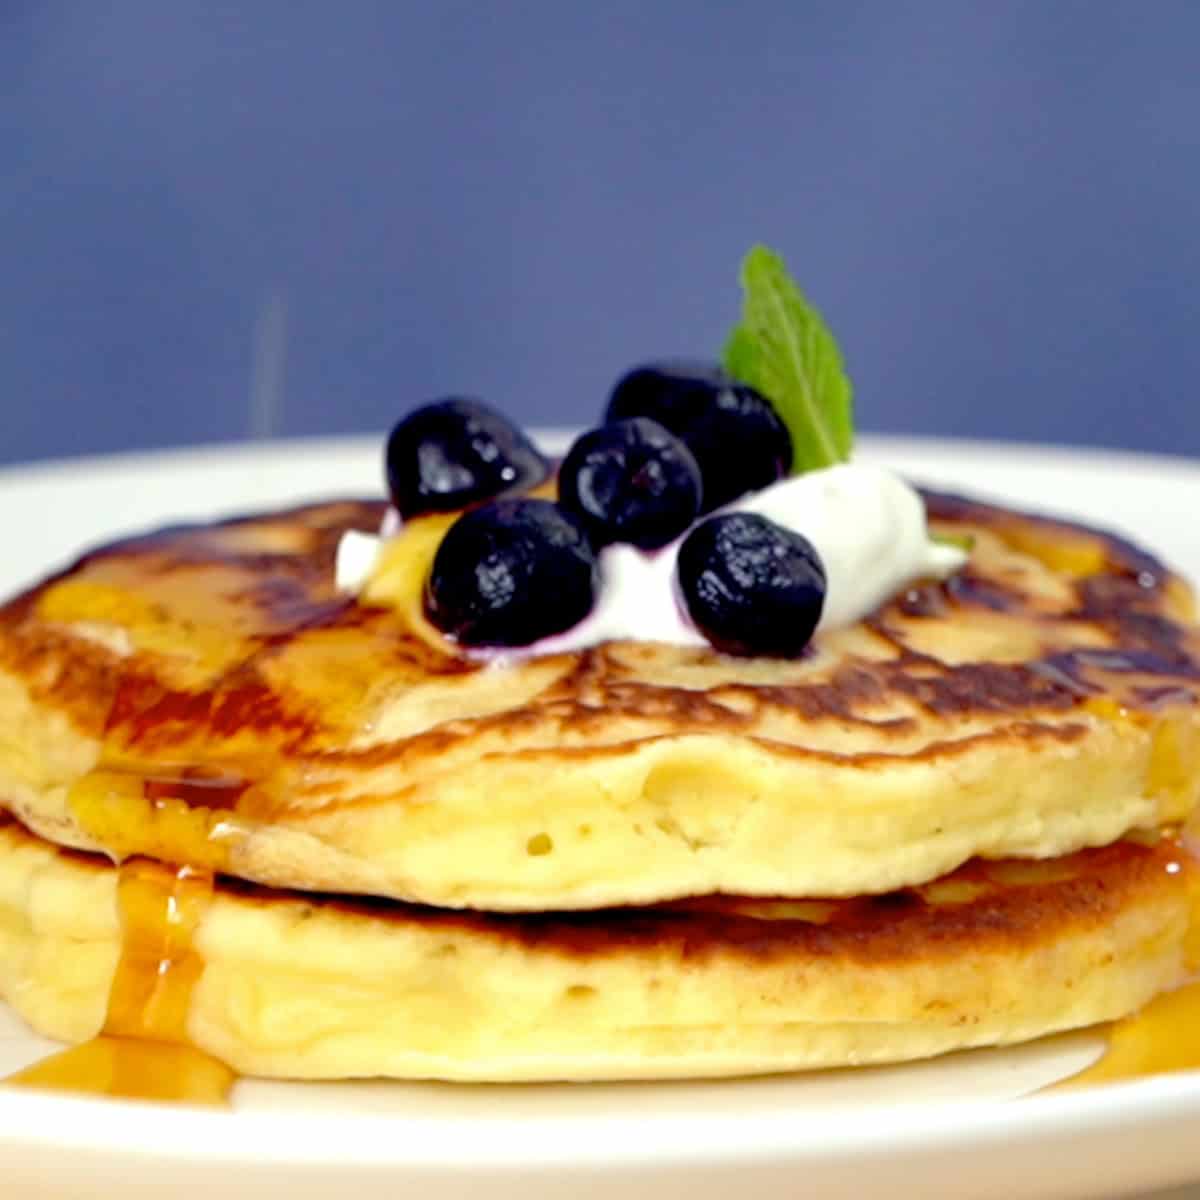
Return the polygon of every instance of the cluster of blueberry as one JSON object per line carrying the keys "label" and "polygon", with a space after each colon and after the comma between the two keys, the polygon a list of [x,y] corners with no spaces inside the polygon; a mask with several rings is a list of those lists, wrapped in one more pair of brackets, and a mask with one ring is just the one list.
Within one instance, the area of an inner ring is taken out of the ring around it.
{"label": "cluster of blueberry", "polygon": [[678,555],[678,586],[691,619],[713,645],[727,653],[797,655],[807,644],[819,618],[825,591],[824,571],[815,550],[805,538],[755,513],[725,512],[698,519],[788,475],[793,452],[787,429],[764,396],[712,366],[661,364],[634,369],[617,382],[601,425],[578,438],[559,467],[557,502],[526,495],[549,477],[552,466],[523,432],[478,400],[448,399],[415,410],[394,428],[387,443],[387,473],[392,502],[405,520],[426,513],[465,510],[440,544],[427,586],[426,605],[431,622],[465,646],[523,646],[570,629],[593,610],[599,579],[597,553],[608,544],[626,543],[652,553],[687,533]]}

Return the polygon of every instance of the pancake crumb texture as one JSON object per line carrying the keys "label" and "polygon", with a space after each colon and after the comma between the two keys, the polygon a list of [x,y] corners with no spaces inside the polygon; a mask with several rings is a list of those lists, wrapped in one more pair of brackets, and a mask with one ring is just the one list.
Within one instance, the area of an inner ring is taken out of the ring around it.
{"label": "pancake crumb texture", "polygon": [[264,885],[493,910],[592,908],[714,893],[835,897],[887,892],[940,877],[975,857],[1051,858],[1187,818],[1200,795],[1200,649],[1187,585],[1132,544],[1093,530],[938,493],[925,494],[934,529],[974,539],[968,566],[942,584],[918,584],[857,626],[821,636],[805,659],[735,659],[707,651],[633,642],[505,665],[481,665],[457,654],[422,620],[419,592],[439,528],[413,520],[362,600],[336,593],[332,557],[343,531],[378,527],[381,505],[342,501],[145,536],[102,548],[0,608],[0,802],[37,834],[68,847],[197,863]]}

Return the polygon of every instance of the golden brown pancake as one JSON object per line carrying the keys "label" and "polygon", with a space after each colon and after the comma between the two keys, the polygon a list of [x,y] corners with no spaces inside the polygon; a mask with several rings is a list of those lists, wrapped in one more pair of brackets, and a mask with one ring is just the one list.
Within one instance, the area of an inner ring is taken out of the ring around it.
{"label": "golden brown pancake", "polygon": [[[1172,844],[1123,841],[1046,863],[973,861],[942,881],[877,897],[820,902],[710,897],[635,909],[546,914],[485,914],[282,892],[226,880],[209,895],[187,899],[189,939],[175,935],[159,972],[154,953],[141,964],[148,979],[185,977],[179,1008],[180,1037],[245,1074],[294,1078],[390,1077],[489,1080],[660,1078],[743,1074],[907,1060],[960,1048],[1013,1042],[1120,1017],[1184,978],[1189,889]],[[88,1040],[103,1024],[119,960],[128,972],[130,927],[119,917],[118,870],[95,856],[62,850],[0,820],[0,994],[41,1033],[67,1041]]]}
{"label": "golden brown pancake", "polygon": [[335,591],[333,553],[343,531],[378,527],[381,504],[331,503],[204,526],[176,528],[106,546],[0,607],[0,802],[40,835],[65,846],[201,864],[266,885],[498,910],[598,907],[713,893],[809,896],[879,894],[939,877],[975,856],[1048,858],[1187,817],[1200,791],[1200,646],[1186,585],[1140,549],[1102,532],[932,493],[926,501],[935,530],[974,539],[968,566],[942,584],[918,584],[854,627],[819,636],[806,658],[788,662],[628,641],[507,666],[472,663],[440,639],[420,615],[421,586],[446,518],[411,521],[362,600]]}

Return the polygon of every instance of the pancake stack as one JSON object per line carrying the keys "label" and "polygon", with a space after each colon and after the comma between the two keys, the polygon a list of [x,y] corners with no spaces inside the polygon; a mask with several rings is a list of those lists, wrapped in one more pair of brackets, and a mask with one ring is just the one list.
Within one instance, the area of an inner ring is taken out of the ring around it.
{"label": "pancake stack", "polygon": [[[158,533],[108,545],[0,607],[0,997],[41,1034],[74,1043],[108,1030],[188,1043],[243,1074],[290,1078],[398,1077],[480,1081],[700,1077],[902,1061],[974,1046],[1011,1043],[1122,1017],[1187,976],[1192,866],[1178,835],[1200,793],[1200,641],[1186,584],[1134,545],[1093,530],[942,494],[924,494],[933,531],[971,543],[967,566],[943,582],[916,584],[852,627],[818,635],[806,656],[787,661],[630,640],[554,656],[484,662],[456,651],[421,616],[421,588],[448,517],[411,521],[362,596],[337,592],[333,560],[343,533],[378,529],[384,505],[343,501]],[[137,964],[150,984],[129,988]]]}

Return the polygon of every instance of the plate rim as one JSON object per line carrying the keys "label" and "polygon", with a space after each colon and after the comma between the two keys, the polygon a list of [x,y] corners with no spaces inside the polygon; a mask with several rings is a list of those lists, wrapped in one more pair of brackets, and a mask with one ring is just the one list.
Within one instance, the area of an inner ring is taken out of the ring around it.
{"label": "plate rim", "polygon": [[[739,1121],[728,1112],[658,1114],[643,1111],[619,1116],[582,1113],[559,1117],[422,1117],[396,1113],[335,1115],[327,1112],[217,1111],[189,1106],[0,1089],[0,1150],[10,1145],[134,1157],[150,1155],[182,1161],[202,1159],[209,1168],[268,1163],[313,1167],[350,1165],[415,1169],[550,1170],[567,1166],[580,1170],[728,1166],[747,1161],[823,1165],[880,1157],[945,1156],[1000,1145],[1015,1151],[1073,1138],[1136,1137],[1142,1130],[1171,1123],[1193,1127],[1200,1116],[1200,1070],[1003,1100],[902,1102],[869,1106],[869,1122],[852,1120],[854,1109],[804,1117],[799,1123],[781,1111]],[[472,1120],[469,1164],[456,1154],[463,1120]]]}

